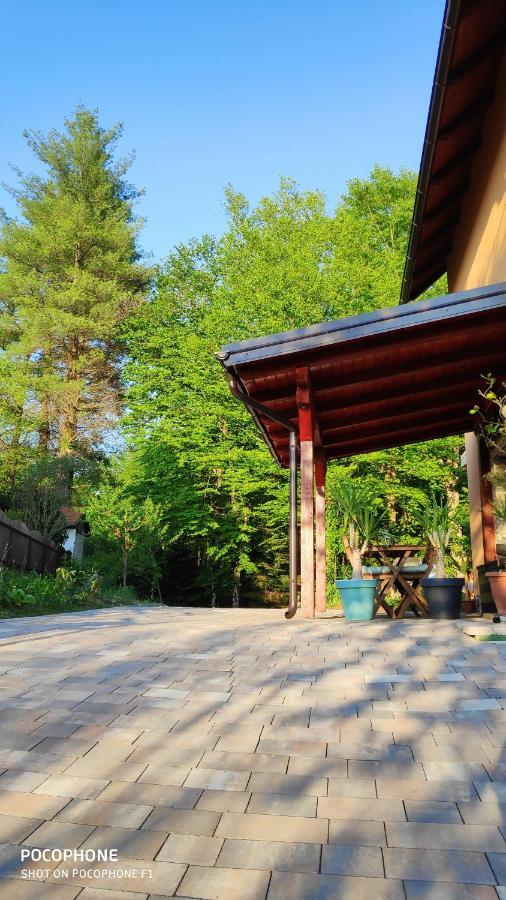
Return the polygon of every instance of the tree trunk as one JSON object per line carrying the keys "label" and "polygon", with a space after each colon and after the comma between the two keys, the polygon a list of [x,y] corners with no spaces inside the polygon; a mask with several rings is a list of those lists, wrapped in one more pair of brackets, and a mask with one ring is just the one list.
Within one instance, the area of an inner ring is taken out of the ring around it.
{"label": "tree trunk", "polygon": [[361,553],[359,548],[352,548],[351,552],[352,558],[352,579],[363,579],[362,566]]}
{"label": "tree trunk", "polygon": [[123,550],[123,565],[122,582],[123,588],[127,588],[127,578],[128,556],[128,552],[125,550]]}
{"label": "tree trunk", "polygon": [[441,548],[437,546],[436,550],[435,571],[436,577],[441,579],[445,578],[445,561],[444,554]]}

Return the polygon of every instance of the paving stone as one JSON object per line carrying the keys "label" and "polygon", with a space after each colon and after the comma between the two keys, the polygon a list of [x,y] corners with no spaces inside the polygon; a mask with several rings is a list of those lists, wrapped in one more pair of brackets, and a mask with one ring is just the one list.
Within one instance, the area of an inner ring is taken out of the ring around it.
{"label": "paving stone", "polygon": [[[280,610],[193,611],[166,607],[139,610],[133,607],[0,623],[0,637],[19,633],[18,643],[3,648],[0,682],[0,841],[30,841],[34,832],[56,841],[62,828],[77,841],[119,843],[123,860],[140,867],[133,881],[91,882],[85,871],[80,883],[64,885],[52,874],[49,888],[89,900],[128,900],[134,896],[157,900],[178,890],[180,897],[243,896],[248,888],[265,897],[272,871],[271,896],[361,898],[402,897],[402,875],[407,897],[490,900],[495,877],[484,850],[500,871],[504,847],[506,792],[506,659],[502,649],[471,642],[454,623],[407,620],[351,624],[339,619],[294,620],[288,629]],[[11,875],[19,875],[19,848],[12,844],[1,852]],[[155,879],[144,880],[142,866],[159,867]],[[152,860],[164,845],[174,861]],[[76,804],[90,804],[77,823]],[[385,853],[387,880],[376,863]],[[386,846],[385,821],[389,838],[407,846]],[[189,864],[195,881],[181,882]],[[322,843],[323,873],[317,872]],[[35,804],[61,803],[63,808]]]}
{"label": "paving stone", "polygon": [[406,818],[402,802],[395,800],[384,800],[357,798],[327,797],[319,797],[318,802],[318,808],[317,813],[318,817],[332,819],[364,819],[380,821],[390,820],[404,822]]}
{"label": "paving stone", "polygon": [[376,785],[374,779],[345,779],[329,778],[328,783],[328,796],[337,797],[368,798],[376,798]]}
{"label": "paving stone", "polygon": [[482,885],[462,884],[455,885],[447,882],[425,881],[404,881],[404,887],[406,894],[406,900],[496,900],[497,895],[495,889],[491,886]]}
{"label": "paving stone", "polygon": [[31,847],[46,848],[78,848],[90,835],[93,831],[93,827],[82,825],[76,825],[54,821],[48,821],[43,823],[26,838],[24,839],[23,843]]}
{"label": "paving stone", "polygon": [[11,769],[3,773],[0,777],[0,790],[11,790],[19,792],[31,792],[48,779],[47,774]]}
{"label": "paving stone", "polygon": [[359,820],[344,820],[331,820],[329,824],[329,843],[333,844],[375,846],[382,846],[386,845],[386,837],[384,823],[381,821]]}
{"label": "paving stone", "polygon": [[[145,892],[120,891],[85,888],[78,896],[83,900],[145,900],[148,896]],[[150,898],[154,898],[156,895],[150,895]]]}
{"label": "paving stone", "polygon": [[322,847],[321,872],[325,874],[359,876],[383,878],[384,873],[382,853],[380,847],[370,846],[348,845],[328,845]]}
{"label": "paving stone", "polygon": [[454,762],[426,762],[423,767],[428,781],[436,780],[441,781],[448,780],[469,781],[484,780],[487,776],[486,772],[483,766],[477,764]]}
{"label": "paving stone", "polygon": [[56,798],[23,792],[7,791],[0,791],[0,815],[15,816],[30,818],[51,818],[66,806],[69,802],[70,798]]}
{"label": "paving stone", "polygon": [[171,833],[157,854],[157,860],[203,866],[211,866],[215,864],[224,841],[213,837],[189,834],[181,834]]}
{"label": "paving stone", "polygon": [[202,768],[245,771],[250,772],[285,773],[288,765],[288,756],[262,753],[240,753],[209,751],[205,753],[201,763]]}
{"label": "paving stone", "polygon": [[268,900],[331,900],[371,900],[371,896],[376,900],[404,900],[404,893],[401,881],[387,880],[377,878],[355,877],[338,877],[331,875],[307,875],[295,873],[273,872],[269,889]]}
{"label": "paving stone", "polygon": [[232,868],[247,869],[289,871],[312,873],[318,873],[320,864],[320,845],[308,843],[291,843],[279,841],[247,840],[240,840],[226,839],[217,861],[217,866],[223,866]]}
{"label": "paving stone", "polygon": [[98,871],[109,873],[95,878],[94,873],[97,869],[97,864],[80,864],[74,868],[64,865],[59,866],[57,870],[50,875],[49,881],[69,882],[93,889],[105,890],[110,887],[118,892],[122,891],[131,892],[136,894],[154,892],[167,896],[172,896],[185,871],[184,865],[158,861],[146,861],[135,859],[123,858],[117,862],[108,862],[100,867]]}
{"label": "paving stone", "polygon": [[415,780],[411,781],[405,780],[399,781],[379,778],[376,782],[378,797],[384,799],[420,800],[429,802],[454,801],[471,801],[477,799],[477,794],[472,782],[446,781],[429,781]]}
{"label": "paving stone", "polygon": [[305,795],[299,797],[285,794],[253,793],[247,808],[248,814],[253,813],[257,813],[271,815],[288,815],[312,817],[316,815],[317,798]]}
{"label": "paving stone", "polygon": [[224,813],[216,830],[216,836],[226,838],[252,840],[265,840],[314,843],[326,843],[328,838],[328,826],[325,820],[292,816],[228,813]]}
{"label": "paving stone", "polygon": [[429,823],[446,823],[461,824],[462,820],[457,807],[456,803],[448,802],[437,802],[412,800],[405,800],[404,804],[408,821],[412,822]]}
{"label": "paving stone", "polygon": [[[0,896],[1,900],[32,900],[73,900],[79,895],[85,900],[94,900],[94,898],[85,897],[81,892],[81,887],[64,886],[24,880],[21,888],[18,880],[4,878],[0,878]],[[123,900],[129,900],[125,894]],[[139,900],[139,893],[134,896]],[[114,900],[113,896],[109,900]]]}
{"label": "paving stone", "polygon": [[383,851],[385,867],[386,878],[401,878],[405,880],[412,880],[425,881],[429,879],[450,882],[477,884],[495,884],[495,878],[484,853],[453,850],[425,850],[417,849],[385,848]]}
{"label": "paving stone", "polygon": [[177,787],[147,783],[112,781],[102,790],[97,799],[110,802],[120,802],[154,806],[166,806],[175,808],[192,809],[202,795],[202,790],[188,787]]}
{"label": "paving stone", "polygon": [[97,825],[117,826],[127,828],[139,828],[148,816],[152,809],[150,805],[131,804],[90,800],[81,800],[77,799],[72,801],[57,815],[58,821]]}
{"label": "paving stone", "polygon": [[350,778],[378,778],[385,779],[392,778],[398,780],[410,780],[418,778],[425,780],[425,773],[424,768],[420,762],[406,762],[367,760],[354,760],[350,759],[348,763],[348,774]]}
{"label": "paving stone", "polygon": [[287,740],[261,739],[258,745],[258,751],[270,754],[311,757],[325,757],[327,745],[325,741],[303,741]]}
{"label": "paving stone", "polygon": [[248,790],[258,793],[292,794],[295,796],[305,795],[314,796],[327,796],[327,778],[319,776],[287,774],[288,775],[272,775],[261,773],[253,773],[248,783]]}
{"label": "paving stone", "polygon": [[506,803],[501,803],[495,800],[485,801],[459,802],[458,807],[463,820],[466,824],[477,825],[494,825],[501,826],[506,825]]}
{"label": "paving stone", "polygon": [[488,851],[487,854],[488,860],[496,877],[498,883],[502,885],[506,885],[506,854]]}
{"label": "paving stone", "polygon": [[506,844],[498,828],[491,826],[483,826],[463,825],[410,822],[404,823],[386,822],[387,842],[389,846],[428,849],[445,849],[486,851],[491,850],[506,851]]}
{"label": "paving stone", "polygon": [[266,871],[244,870],[229,868],[209,868],[202,866],[190,866],[179,887],[176,896],[192,898],[199,898],[199,900],[239,900],[263,900],[266,896],[270,878],[270,873]]}
{"label": "paving stone", "polygon": [[195,807],[198,810],[203,810],[221,812],[244,812],[248,804],[251,794],[248,792],[209,790],[204,790],[201,795]]}
{"label": "paving stone", "polygon": [[197,810],[175,809],[156,807],[148,817],[142,826],[143,830],[181,833],[208,836],[212,836],[220,819],[220,814],[209,811]]}
{"label": "paving stone", "polygon": [[[171,766],[165,767],[154,766],[148,765],[142,773],[138,777],[139,782],[146,783],[172,786],[177,787],[182,786],[186,779],[190,773],[190,769],[182,767]],[[122,780],[121,774],[118,774],[118,779]]]}
{"label": "paving stone", "polygon": [[340,778],[347,777],[348,769],[346,759],[332,758],[321,758],[311,757],[295,756],[290,758],[288,769],[288,774],[327,778],[331,777]]}
{"label": "paving stone", "polygon": [[15,844],[23,842],[38,826],[42,824],[42,820],[40,819],[21,817],[6,815],[0,815],[0,844]]}
{"label": "paving stone", "polygon": [[41,785],[36,788],[34,792],[38,794],[85,799],[95,799],[103,790],[107,785],[108,781],[104,779],[93,779],[76,776],[54,775],[46,778]]}
{"label": "paving stone", "polygon": [[486,802],[490,801],[495,802],[506,803],[506,782],[481,782],[475,781],[474,786],[481,800]]}
{"label": "paving stone", "polygon": [[250,772],[237,771],[231,770],[207,769],[199,766],[198,768],[191,771],[184,783],[186,787],[206,789],[237,791],[244,791],[250,776]]}
{"label": "paving stone", "polygon": [[160,832],[148,832],[141,830],[134,830],[126,828],[100,826],[95,828],[88,838],[83,842],[82,849],[108,849],[113,848],[118,849],[118,858],[133,858],[143,860],[153,860],[164,842],[166,835]]}

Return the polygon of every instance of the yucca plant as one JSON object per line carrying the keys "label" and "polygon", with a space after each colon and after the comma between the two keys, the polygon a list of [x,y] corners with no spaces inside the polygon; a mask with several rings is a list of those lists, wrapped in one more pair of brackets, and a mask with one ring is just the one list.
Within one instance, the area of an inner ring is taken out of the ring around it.
{"label": "yucca plant", "polygon": [[496,501],[493,507],[495,516],[503,522],[506,522],[506,494],[500,500]]}
{"label": "yucca plant", "polygon": [[386,512],[377,508],[365,489],[356,481],[349,479],[340,483],[334,491],[333,500],[341,516],[341,529],[344,548],[348,559],[352,567],[352,579],[363,579],[362,564],[362,559],[368,547],[380,535]]}
{"label": "yucca plant", "polygon": [[436,553],[435,568],[436,578],[445,579],[445,563],[446,553],[449,547],[453,529],[453,513],[447,501],[443,497],[439,500],[433,495],[425,504],[418,518],[423,531]]}

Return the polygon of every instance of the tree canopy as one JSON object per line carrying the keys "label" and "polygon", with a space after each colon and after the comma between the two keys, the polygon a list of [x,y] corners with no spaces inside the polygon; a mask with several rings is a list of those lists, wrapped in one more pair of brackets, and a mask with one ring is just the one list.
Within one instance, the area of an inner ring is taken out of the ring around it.
{"label": "tree canopy", "polygon": [[65,124],[64,132],[25,132],[26,140],[45,172],[40,175],[18,173],[19,187],[12,190],[20,216],[14,220],[4,217],[0,235],[0,336],[3,349],[0,366],[0,440],[12,462],[33,447],[64,455],[86,453],[99,446],[121,412],[121,343],[118,325],[135,310],[147,292],[152,272],[140,262],[137,239],[140,223],[134,215],[134,203],[138,194],[124,179],[131,161],[114,161],[115,145],[121,133],[120,125],[108,130],[99,125],[97,113],[79,106]]}
{"label": "tree canopy", "polygon": [[[375,167],[368,178],[352,180],[332,211],[322,192],[301,190],[293,180],[283,177],[276,192],[253,205],[230,185],[225,192],[227,226],[222,236],[203,235],[174,248],[156,274],[141,258],[135,203],[139,193],[125,181],[130,161],[115,159],[121,127],[102,128],[97,113],[78,106],[62,132],[25,133],[43,174],[18,176],[20,186],[13,190],[19,214],[16,219],[3,218],[0,233],[0,490],[8,507],[22,506],[33,520],[49,507],[57,530],[60,495],[86,512],[92,531],[87,541],[89,562],[124,584],[133,580],[143,593],[155,593],[169,602],[228,602],[239,589],[244,601],[282,602],[287,586],[288,474],[275,466],[248,413],[231,395],[215,354],[222,344],[397,304],[417,179],[411,171]],[[459,460],[459,437],[340,461],[328,466],[330,579],[346,564],[333,501],[340,478],[358,479],[388,512],[388,528],[396,539],[416,537],[417,518],[428,497],[452,494],[457,509],[453,553],[466,555],[465,490]],[[52,495],[31,488],[37,481],[54,487]]]}

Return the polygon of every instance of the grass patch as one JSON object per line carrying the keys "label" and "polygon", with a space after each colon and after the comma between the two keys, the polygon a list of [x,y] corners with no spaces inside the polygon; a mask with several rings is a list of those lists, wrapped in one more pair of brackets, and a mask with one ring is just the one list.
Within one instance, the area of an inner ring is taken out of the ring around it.
{"label": "grass patch", "polygon": [[483,635],[473,635],[475,639],[481,642],[501,642],[506,641],[506,634],[485,634]]}

